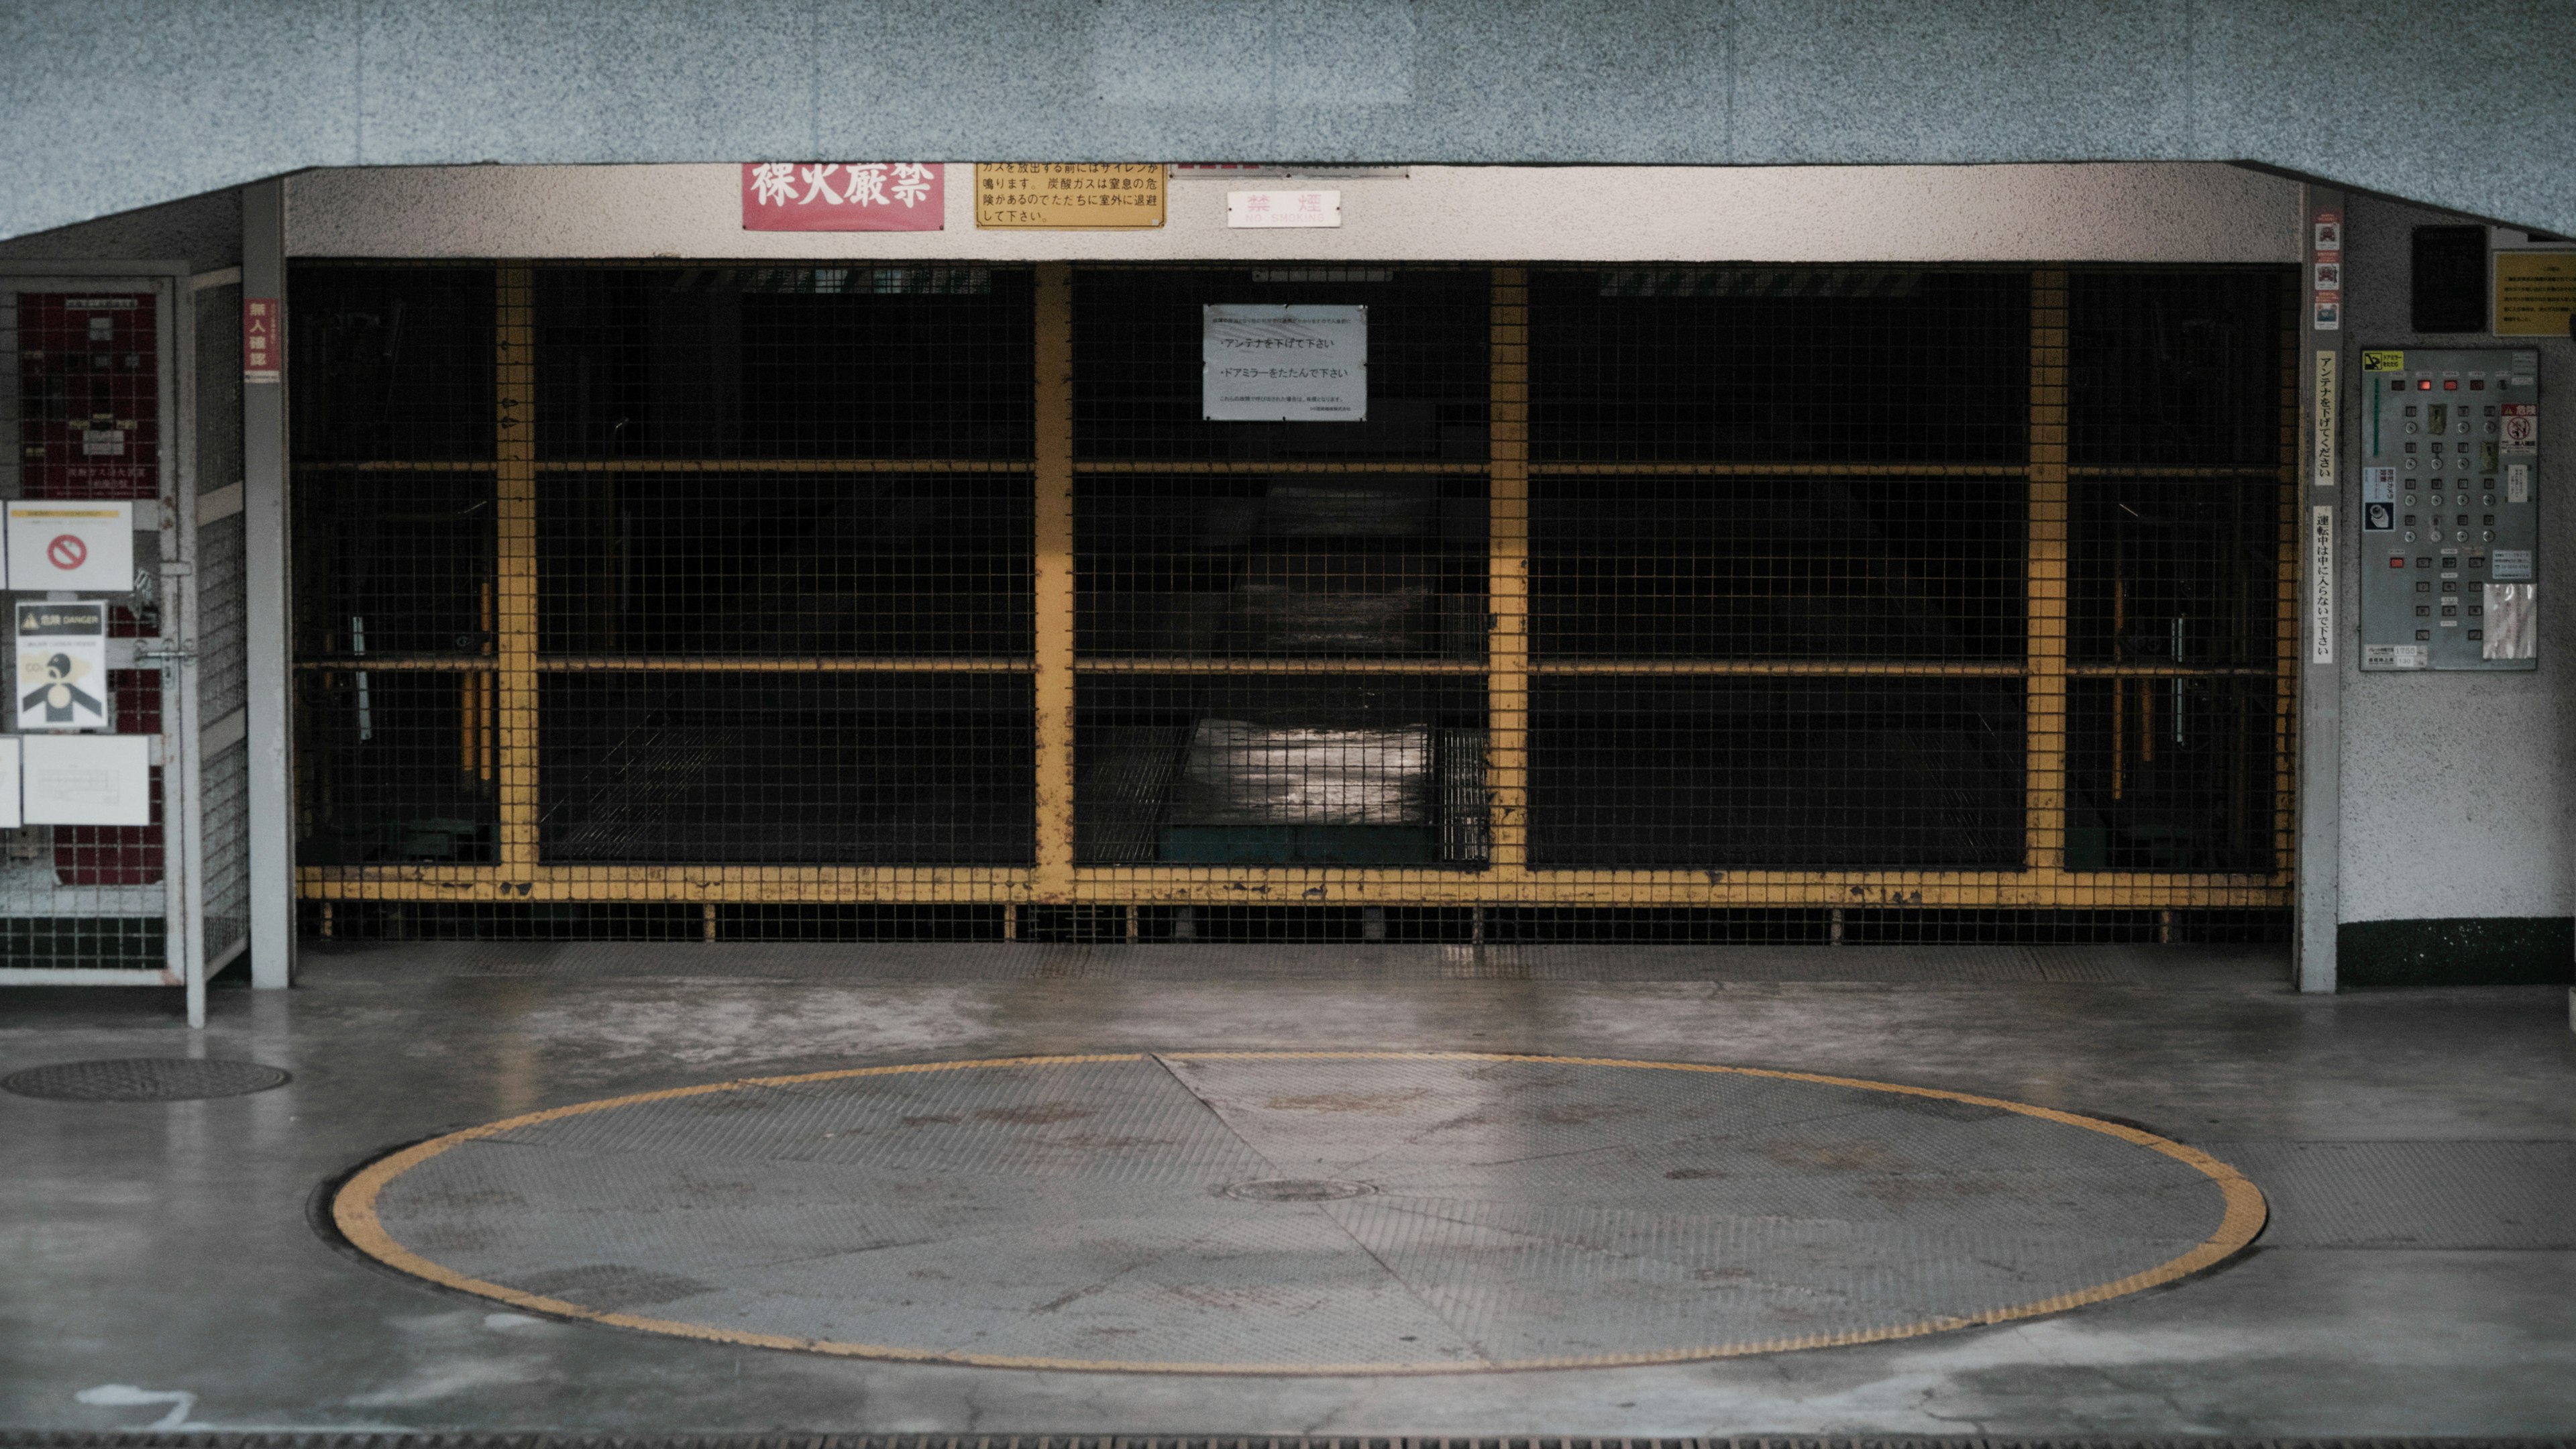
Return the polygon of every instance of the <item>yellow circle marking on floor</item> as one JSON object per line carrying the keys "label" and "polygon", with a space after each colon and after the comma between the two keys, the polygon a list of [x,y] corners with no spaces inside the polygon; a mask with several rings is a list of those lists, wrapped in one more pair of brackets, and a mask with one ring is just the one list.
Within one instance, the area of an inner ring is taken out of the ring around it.
{"label": "yellow circle marking on floor", "polygon": [[391,1154],[356,1173],[333,1198],[334,1225],[360,1252],[413,1276],[536,1313],[703,1341],[887,1361],[1048,1370],[1270,1376],[1393,1376],[1653,1365],[1887,1341],[2062,1312],[2177,1281],[2226,1259],[2252,1242],[2266,1224],[2267,1206],[2261,1191],[2233,1167],[2201,1151],[2141,1129],[2068,1111],[1968,1093],[1804,1072],[1677,1062],[1490,1052],[1203,1051],[1160,1054],[1172,1060],[1387,1060],[1509,1062],[1735,1075],[1940,1099],[2001,1110],[2103,1134],[2174,1159],[2206,1175],[2223,1196],[2225,1210],[2219,1228],[2188,1251],[2149,1269],[2122,1278],[2010,1307],[1886,1327],[1649,1352],[1468,1364],[1447,1362],[1328,1364],[1222,1363],[1064,1359],[941,1351],[807,1339],[721,1328],[596,1309],[468,1277],[409,1250],[383,1229],[374,1206],[397,1177],[460,1144],[549,1121],[642,1104],[756,1087],[965,1070],[1141,1061],[1147,1053],[1033,1056],[894,1065],[750,1078],[649,1092],[546,1109],[443,1135]]}

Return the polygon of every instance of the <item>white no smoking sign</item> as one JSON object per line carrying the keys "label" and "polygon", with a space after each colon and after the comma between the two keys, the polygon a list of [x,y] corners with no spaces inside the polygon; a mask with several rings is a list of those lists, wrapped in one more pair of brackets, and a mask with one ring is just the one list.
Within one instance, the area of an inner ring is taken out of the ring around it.
{"label": "white no smoking sign", "polygon": [[133,504],[129,501],[59,500],[15,500],[7,504],[7,587],[24,591],[64,590],[94,592],[124,592],[133,586]]}

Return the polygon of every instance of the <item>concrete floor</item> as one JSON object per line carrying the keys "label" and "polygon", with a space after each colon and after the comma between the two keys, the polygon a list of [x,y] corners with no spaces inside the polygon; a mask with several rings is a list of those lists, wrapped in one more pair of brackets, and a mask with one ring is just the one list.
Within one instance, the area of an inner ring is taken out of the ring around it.
{"label": "concrete floor", "polygon": [[[293,993],[218,992],[211,1028],[192,1036],[164,993],[29,991],[0,996],[0,1070],[94,1058],[188,1054],[254,1059],[294,1071],[291,1085],[252,1096],[157,1106],[0,1098],[0,1426],[48,1427],[1335,1433],[1381,1432],[2487,1435],[2563,1433],[2576,1422],[2576,1052],[2564,988],[2495,988],[2304,998],[2280,990],[2281,962],[2260,953],[2160,949],[1564,949],[1473,957],[1439,948],[1241,948],[401,948],[315,957]],[[2052,1317],[1897,1342],[1652,1367],[1400,1378],[1207,1378],[905,1365],[710,1345],[529,1316],[402,1278],[324,1240],[311,1220],[318,1187],[394,1144],[546,1106],[731,1078],[972,1055],[1302,1047],[1397,1051],[1466,1049],[1682,1060],[1820,1072],[1975,1093],[2131,1120],[2240,1164],[2272,1197],[2273,1221],[2251,1251],[2206,1276]]]}

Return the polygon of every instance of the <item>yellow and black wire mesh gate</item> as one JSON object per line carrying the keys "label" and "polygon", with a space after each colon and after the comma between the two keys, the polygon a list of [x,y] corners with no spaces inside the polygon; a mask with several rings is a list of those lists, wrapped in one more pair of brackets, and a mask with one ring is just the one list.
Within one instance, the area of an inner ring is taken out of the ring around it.
{"label": "yellow and black wire mesh gate", "polygon": [[[2294,562],[2289,285],[2275,269],[1581,267],[388,266],[309,263],[295,277],[299,883],[316,927],[351,934],[1202,936],[1284,934],[1531,940],[1590,933],[1800,939],[2170,936],[2176,927],[2271,930],[2290,884]],[[1200,307],[1235,300],[1368,306],[1371,414],[1365,423],[1214,423],[1198,416]]]}

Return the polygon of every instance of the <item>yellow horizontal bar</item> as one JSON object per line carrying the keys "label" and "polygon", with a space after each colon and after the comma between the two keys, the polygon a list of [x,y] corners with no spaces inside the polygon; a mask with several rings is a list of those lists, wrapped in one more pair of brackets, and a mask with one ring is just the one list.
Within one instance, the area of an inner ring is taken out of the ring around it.
{"label": "yellow horizontal bar", "polygon": [[2065,671],[2071,676],[2101,678],[2275,678],[2280,671],[2271,666],[2233,667],[2199,667],[2187,665],[2160,665],[2144,663],[2094,663],[2090,664],[2070,664]]}
{"label": "yellow horizontal bar", "polygon": [[447,473],[496,472],[498,461],[486,459],[425,461],[373,460],[333,462],[326,460],[308,460],[295,463],[296,471],[317,473],[341,471],[422,473]]}
{"label": "yellow horizontal bar", "polygon": [[1484,476],[1490,465],[1483,463],[1396,460],[1378,461],[1131,461],[1095,460],[1074,463],[1076,474],[1198,475],[1337,474],[1431,474]]}
{"label": "yellow horizontal bar", "polygon": [[300,672],[400,672],[479,673],[491,672],[497,665],[493,656],[447,656],[387,655],[383,656],[346,656],[296,660],[291,667]]}
{"label": "yellow horizontal bar", "polygon": [[1482,675],[1486,666],[1480,662],[1429,659],[1203,658],[1078,659],[1073,667],[1079,673],[1126,674],[1233,674],[1266,675],[1365,674]]}
{"label": "yellow horizontal bar", "polygon": [[533,466],[538,473],[950,473],[1026,474],[1034,471],[1034,460],[823,458],[819,459],[656,459],[538,460]]}
{"label": "yellow horizontal bar", "polygon": [[899,656],[754,656],[566,656],[539,656],[535,666],[539,673],[630,672],[732,673],[1027,673],[1033,667],[1026,658],[955,658]]}
{"label": "yellow horizontal bar", "polygon": [[1830,677],[1859,676],[2021,678],[2027,671],[2019,662],[1980,663],[1923,661],[1701,660],[1545,660],[1531,665],[1533,674],[1563,676],[1624,676],[1633,675]]}
{"label": "yellow horizontal bar", "polygon": [[[2258,908],[2288,903],[2286,876],[2103,872],[1703,871],[1536,870],[1504,877],[1481,871],[1159,866],[1076,869],[1072,901],[1086,904],[1619,906],[1929,908]],[[495,867],[316,867],[299,871],[300,894],[306,899],[373,900],[803,903],[1027,903],[1034,893],[1028,869],[1003,867],[539,866],[530,879],[506,880]]]}
{"label": "yellow horizontal bar", "polygon": [[646,866],[622,865],[540,866],[526,879],[506,879],[496,867],[421,866],[309,867],[298,871],[299,895],[305,899],[497,902],[522,901],[817,903],[850,902],[938,903],[1005,903],[1030,899],[1029,870],[1011,867]]}
{"label": "yellow horizontal bar", "polygon": [[2282,471],[2276,466],[2252,465],[2229,467],[2071,467],[2065,471],[2072,478],[2103,479],[2239,478],[2254,480],[2276,479]]}
{"label": "yellow horizontal bar", "polygon": [[1533,476],[1610,476],[1751,477],[1805,476],[1834,477],[1960,477],[2011,481],[2026,478],[2029,469],[2020,465],[1960,465],[1759,462],[1533,462],[1528,469]]}

